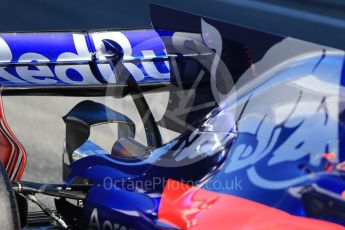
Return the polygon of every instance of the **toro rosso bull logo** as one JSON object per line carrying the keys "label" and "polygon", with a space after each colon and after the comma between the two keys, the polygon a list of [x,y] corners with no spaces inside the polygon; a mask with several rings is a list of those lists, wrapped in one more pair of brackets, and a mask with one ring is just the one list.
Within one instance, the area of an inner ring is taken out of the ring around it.
{"label": "toro rosso bull logo", "polygon": [[[78,33],[64,33],[6,34],[0,35],[0,81],[1,85],[73,85],[77,84],[84,85],[89,84],[116,83],[116,77],[101,50],[102,39],[111,39],[118,43],[124,51],[124,58],[135,59],[166,56],[164,46],[160,38],[155,31],[129,31],[127,32],[100,32],[88,34]],[[168,62],[163,61],[159,64],[151,62],[139,62],[129,62],[124,64],[137,81],[169,80],[170,79]],[[96,68],[98,74],[95,74],[90,65],[94,60]],[[92,57],[95,53],[96,60]]]}

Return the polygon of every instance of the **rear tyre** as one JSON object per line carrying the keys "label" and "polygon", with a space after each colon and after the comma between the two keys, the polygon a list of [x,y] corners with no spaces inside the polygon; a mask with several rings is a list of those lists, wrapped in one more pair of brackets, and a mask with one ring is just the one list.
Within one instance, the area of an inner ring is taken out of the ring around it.
{"label": "rear tyre", "polygon": [[17,204],[14,192],[13,191],[11,183],[3,166],[1,162],[0,163],[0,228],[3,230],[11,230],[16,229],[14,230],[20,229],[20,221]]}

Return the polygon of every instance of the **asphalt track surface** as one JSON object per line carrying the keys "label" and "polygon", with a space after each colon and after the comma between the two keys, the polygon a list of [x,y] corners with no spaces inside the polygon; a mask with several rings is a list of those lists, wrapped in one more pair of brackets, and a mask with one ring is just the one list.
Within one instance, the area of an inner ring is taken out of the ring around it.
{"label": "asphalt track surface", "polygon": [[[62,118],[69,110],[79,102],[83,100],[92,100],[107,104],[108,106],[129,116],[137,124],[136,139],[144,143],[146,142],[145,136],[142,129],[142,122],[131,98],[119,99],[100,97],[96,98],[37,96],[3,96],[5,115],[10,127],[24,147],[28,156],[28,160],[23,178],[25,180],[46,183],[62,183],[62,157],[63,145],[65,138],[65,125]],[[102,125],[91,129],[91,140],[110,151],[112,144],[117,140],[116,125]],[[163,114],[168,98],[168,93],[161,93],[157,95],[153,94],[145,96],[157,121]],[[177,134],[161,129],[163,140],[168,141]],[[46,203],[53,208],[53,199],[45,196],[38,196],[38,198]],[[37,210],[32,204],[30,207]]]}

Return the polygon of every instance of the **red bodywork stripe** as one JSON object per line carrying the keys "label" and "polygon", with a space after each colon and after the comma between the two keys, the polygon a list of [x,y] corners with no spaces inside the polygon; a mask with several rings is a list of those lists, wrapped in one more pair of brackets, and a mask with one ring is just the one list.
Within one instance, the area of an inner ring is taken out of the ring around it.
{"label": "red bodywork stripe", "polygon": [[20,180],[24,172],[25,167],[27,158],[26,153],[23,147],[13,133],[9,127],[5,118],[2,99],[0,95],[0,160],[4,166],[9,177],[13,180]]}
{"label": "red bodywork stripe", "polygon": [[159,220],[165,222],[178,226],[182,229],[203,230],[215,229],[219,230],[240,229],[260,230],[275,229],[283,230],[292,229],[317,230],[345,229],[345,228],[339,225],[324,221],[317,220],[304,217],[299,217],[291,215],[283,211],[255,202],[231,195],[217,193],[196,187],[190,186],[173,180],[169,180],[165,187],[160,204],[158,216]]}

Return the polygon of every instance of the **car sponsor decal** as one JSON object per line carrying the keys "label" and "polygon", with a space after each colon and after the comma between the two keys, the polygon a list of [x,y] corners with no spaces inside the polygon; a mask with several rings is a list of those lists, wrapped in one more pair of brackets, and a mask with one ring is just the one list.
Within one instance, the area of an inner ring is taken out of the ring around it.
{"label": "car sponsor decal", "polygon": [[[162,58],[166,57],[165,48],[163,43],[155,31],[145,30],[139,31],[112,32],[78,33],[42,33],[0,34],[0,84],[3,86],[13,86],[54,85],[92,85],[106,83],[116,83],[116,78],[111,66],[102,52],[101,45],[103,39],[109,39],[118,43],[125,52],[124,61],[125,66],[138,82],[169,81],[170,77],[169,65],[167,61],[140,61],[143,59],[157,58]],[[93,71],[91,64],[96,65],[98,72]]]}

